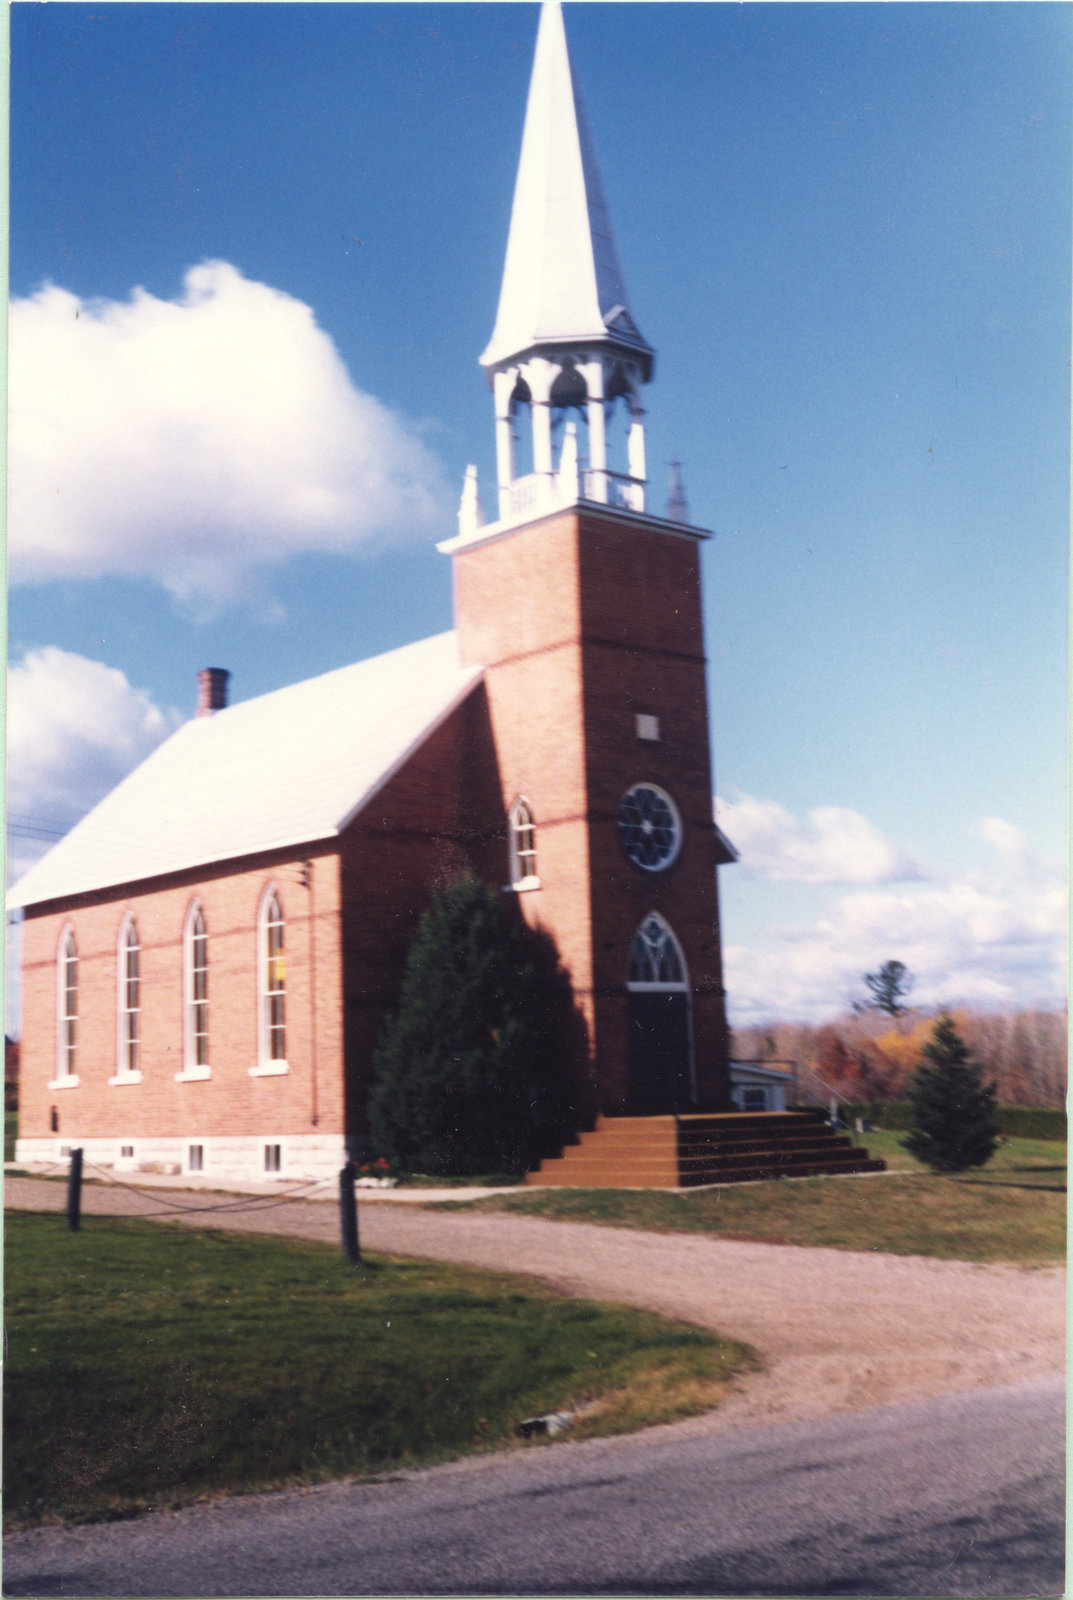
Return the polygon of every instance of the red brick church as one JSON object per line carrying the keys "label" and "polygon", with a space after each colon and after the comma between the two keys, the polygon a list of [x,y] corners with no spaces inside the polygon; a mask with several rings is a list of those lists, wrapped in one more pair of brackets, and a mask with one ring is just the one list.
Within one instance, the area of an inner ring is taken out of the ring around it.
{"label": "red brick church", "polygon": [[374,1042],[397,997],[407,947],[436,882],[465,867],[514,897],[527,920],[553,936],[587,1026],[587,1058],[578,1063],[578,1099],[585,1115],[730,1109],[716,868],[734,857],[714,823],[698,551],[706,533],[691,526],[676,475],[667,509],[653,513],[645,465],[643,393],[654,355],[631,315],[557,4],[543,6],[498,313],[483,363],[495,399],[498,474],[496,521],[483,522],[475,468],[468,471],[456,537],[441,546],[453,565],[455,629],[451,632],[230,707],[226,671],[202,673],[200,710],[23,877],[12,899],[26,913],[19,1160],[54,1160],[75,1144],[95,1163],[232,1175],[330,1176],[361,1145]]}

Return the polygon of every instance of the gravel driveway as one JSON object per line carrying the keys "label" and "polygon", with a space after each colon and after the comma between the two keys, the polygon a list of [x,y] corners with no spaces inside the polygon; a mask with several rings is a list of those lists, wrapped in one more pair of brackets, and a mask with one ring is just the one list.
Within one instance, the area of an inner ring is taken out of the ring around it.
{"label": "gravel driveway", "polygon": [[[1031,1268],[730,1241],[680,1234],[658,1234],[497,1214],[450,1213],[377,1200],[359,1203],[362,1244],[372,1250],[458,1262],[533,1275],[569,1294],[629,1303],[695,1322],[751,1344],[765,1359],[766,1371],[746,1376],[718,1412],[679,1426],[721,1430],[759,1423],[797,1420],[977,1386],[1011,1384],[1065,1370],[1065,1274],[1063,1268]],[[106,1185],[84,1187],[83,1214],[170,1215],[177,1222],[337,1241],[339,1224],[333,1203],[249,1198],[222,1212],[202,1209],[230,1198],[201,1191],[156,1188],[146,1196]],[[4,1184],[7,1208],[62,1211],[66,1200],[63,1184],[9,1177]]]}

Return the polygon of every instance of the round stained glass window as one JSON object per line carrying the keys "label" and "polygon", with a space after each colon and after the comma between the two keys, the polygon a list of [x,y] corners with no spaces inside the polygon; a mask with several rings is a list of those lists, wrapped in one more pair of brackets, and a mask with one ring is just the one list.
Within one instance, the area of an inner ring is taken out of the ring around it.
{"label": "round stained glass window", "polygon": [[668,867],[677,856],[681,842],[681,822],[674,803],[664,791],[651,784],[637,784],[624,795],[620,806],[619,827],[626,851],[631,860],[646,870],[657,871]]}

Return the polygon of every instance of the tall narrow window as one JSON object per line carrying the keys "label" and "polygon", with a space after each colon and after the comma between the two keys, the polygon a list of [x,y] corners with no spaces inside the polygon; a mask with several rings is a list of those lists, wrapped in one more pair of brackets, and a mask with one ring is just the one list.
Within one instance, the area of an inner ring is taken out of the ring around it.
{"label": "tall narrow window", "polygon": [[119,945],[119,1033],[118,1074],[123,1077],[131,1077],[139,1072],[140,1058],[140,945],[136,923],[133,918],[128,918],[121,929]]}
{"label": "tall narrow window", "polygon": [[74,930],[68,927],[61,939],[58,956],[57,982],[58,1018],[57,1081],[70,1082],[76,1075],[77,1022],[78,1012],[78,961]]}
{"label": "tall narrow window", "polygon": [[538,885],[535,840],[535,825],[531,808],[527,800],[520,797],[515,802],[511,810],[509,822],[510,844],[510,879],[512,888],[533,887]]}
{"label": "tall narrow window", "polygon": [[184,1069],[181,1077],[207,1077],[209,1073],[208,996],[208,942],[205,918],[200,903],[195,901],[188,912],[184,933]]}
{"label": "tall narrow window", "polygon": [[258,924],[259,996],[259,1062],[252,1072],[261,1074],[287,1071],[285,1014],[286,982],[284,914],[278,893],[274,887],[269,889],[262,900]]}

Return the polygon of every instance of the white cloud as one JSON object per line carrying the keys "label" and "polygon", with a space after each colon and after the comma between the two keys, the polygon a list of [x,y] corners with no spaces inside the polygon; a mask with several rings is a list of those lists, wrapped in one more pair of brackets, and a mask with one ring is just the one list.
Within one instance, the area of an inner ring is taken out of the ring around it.
{"label": "white cloud", "polygon": [[87,301],[51,285],[10,307],[10,566],[15,583],[119,575],[148,577],[188,604],[201,608],[239,597],[252,577],[304,551],[354,552],[387,541],[446,531],[449,502],[438,461],[412,426],[373,397],[355,389],[330,338],[317,327],[310,308],[279,290],[247,279],[226,262],[213,261],[187,271],[181,297],[167,302],[137,288],[128,302]]}
{"label": "white cloud", "polygon": [[7,721],[7,808],[11,839],[8,864],[9,876],[18,875],[48,848],[48,840],[27,836],[33,833],[64,831],[94,805],[165,738],[181,720],[176,712],[163,712],[144,691],[133,688],[121,671],[52,646],[30,652],[9,669]]}
{"label": "white cloud", "polygon": [[[57,836],[75,823],[165,738],[181,720],[178,712],[160,710],[146,692],[132,687],[123,672],[54,646],[31,651],[9,668],[7,703],[7,880],[17,879],[48,849]],[[7,928],[5,1030],[13,1035],[19,1032],[21,1001],[21,928],[16,924]]]}
{"label": "white cloud", "polygon": [[1020,830],[994,817],[972,829],[988,851],[982,866],[970,872],[887,889],[875,888],[834,896],[811,926],[771,926],[761,942],[727,945],[725,978],[732,1019],[739,1025],[777,1019],[820,1022],[844,1009],[850,997],[862,993],[862,975],[889,959],[903,960],[916,980],[912,1001],[927,1007],[962,1002],[984,1009],[1062,1004],[1066,992],[1067,884],[1063,864],[1034,855]]}
{"label": "white cloud", "polygon": [[771,880],[818,884],[852,883],[870,884],[920,879],[924,874],[909,854],[886,839],[877,827],[855,810],[827,805],[810,811],[807,823],[798,820],[778,802],[742,795],[730,802],[721,796],[716,803],[719,823],[739,852],[741,869],[747,874]]}

